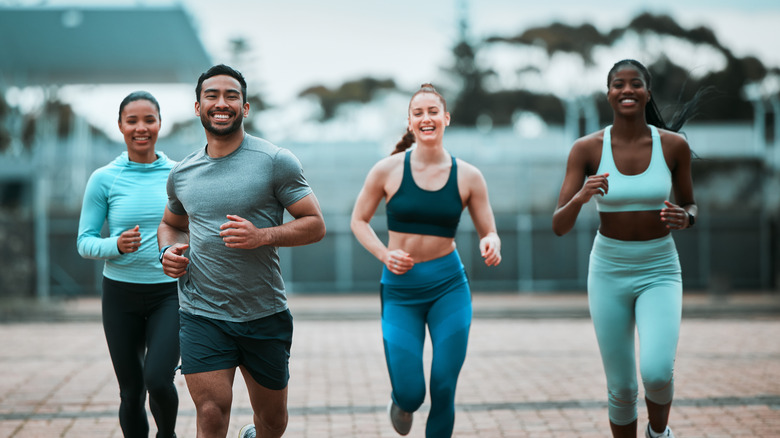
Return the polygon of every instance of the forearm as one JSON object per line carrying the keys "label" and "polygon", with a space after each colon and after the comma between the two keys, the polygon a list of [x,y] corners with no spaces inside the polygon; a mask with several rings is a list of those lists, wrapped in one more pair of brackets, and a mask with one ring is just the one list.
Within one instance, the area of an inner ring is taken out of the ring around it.
{"label": "forearm", "polygon": [[573,229],[577,218],[581,210],[582,204],[577,202],[573,199],[566,204],[556,209],[553,215],[552,226],[554,233],[559,236],[563,236]]}
{"label": "forearm", "polygon": [[380,261],[384,261],[386,255],[388,251],[387,247],[379,238],[368,222],[352,220],[351,225],[351,229],[354,235],[364,248]]}
{"label": "forearm", "polygon": [[109,259],[119,257],[121,254],[117,246],[118,236],[113,236],[105,238],[97,236],[78,235],[77,244],[77,249],[80,256],[89,259]]}
{"label": "forearm", "polygon": [[159,224],[157,232],[158,248],[160,248],[178,243],[189,244],[189,234],[187,231],[179,229],[168,224],[163,221]]}
{"label": "forearm", "polygon": [[276,227],[264,228],[257,229],[261,236],[260,240],[264,246],[290,247],[306,245],[320,241],[325,235],[325,226],[324,221],[321,216],[313,215],[300,217]]}

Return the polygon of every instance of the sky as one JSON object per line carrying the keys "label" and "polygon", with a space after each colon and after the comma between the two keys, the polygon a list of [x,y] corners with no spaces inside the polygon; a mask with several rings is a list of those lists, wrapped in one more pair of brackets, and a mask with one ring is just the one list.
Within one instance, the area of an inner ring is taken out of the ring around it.
{"label": "sky", "polygon": [[[285,1],[236,0],[217,3],[209,0],[150,1],[106,0],[0,0],[0,6],[110,6],[183,4],[190,14],[203,43],[215,63],[235,63],[229,55],[229,39],[245,38],[252,50],[240,64],[251,90],[259,91],[272,104],[282,106],[295,100],[298,93],[307,87],[319,84],[334,87],[346,81],[367,76],[393,79],[402,88],[412,90],[424,82],[436,82],[444,74],[442,70],[450,61],[450,52],[458,37],[457,23],[464,6],[468,19],[470,36],[476,40],[489,35],[513,36],[532,26],[543,26],[556,21],[576,25],[588,22],[603,31],[622,25],[642,11],[669,14],[685,28],[703,25],[712,28],[721,42],[738,56],[754,55],[770,66],[780,66],[780,2],[773,0],[667,0],[614,2],[605,0],[566,0],[539,2],[512,0],[404,0],[382,1],[348,0],[289,0]],[[151,91],[160,100],[164,122],[162,136],[174,122],[194,117],[193,82],[189,84],[130,84],[114,86],[80,86],[63,88],[62,96],[92,123],[103,128],[114,139],[122,139],[116,127],[115,110],[119,102],[128,92],[141,88]]]}

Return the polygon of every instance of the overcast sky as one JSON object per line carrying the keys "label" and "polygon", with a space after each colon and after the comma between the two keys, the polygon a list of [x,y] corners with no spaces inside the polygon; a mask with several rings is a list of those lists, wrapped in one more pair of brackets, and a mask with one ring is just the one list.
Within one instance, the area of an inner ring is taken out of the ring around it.
{"label": "overcast sky", "polygon": [[[389,1],[343,0],[237,0],[221,2],[210,0],[153,1],[101,0],[6,0],[0,5],[49,6],[87,5],[96,6],[183,4],[191,14],[203,43],[215,62],[232,62],[228,49],[230,39],[241,37],[247,39],[252,51],[242,66],[251,90],[260,91],[273,104],[282,105],[292,100],[303,88],[316,84],[336,86],[347,80],[368,76],[394,79],[401,87],[412,88],[426,81],[436,81],[442,74],[441,68],[451,61],[450,51],[457,38],[457,23],[463,0],[395,0]],[[466,7],[471,35],[476,39],[489,35],[516,35],[528,27],[546,25],[556,21],[577,25],[588,22],[603,31],[622,25],[642,11],[669,14],[686,28],[702,25],[712,28],[721,42],[739,56],[754,55],[770,66],[780,66],[780,0],[667,0],[616,2],[605,0],[520,1],[516,0],[471,0]],[[78,88],[65,93],[76,109],[118,139],[114,110],[123,96],[137,88],[145,88],[158,95],[166,124],[193,117],[192,83],[181,85],[137,85]]]}

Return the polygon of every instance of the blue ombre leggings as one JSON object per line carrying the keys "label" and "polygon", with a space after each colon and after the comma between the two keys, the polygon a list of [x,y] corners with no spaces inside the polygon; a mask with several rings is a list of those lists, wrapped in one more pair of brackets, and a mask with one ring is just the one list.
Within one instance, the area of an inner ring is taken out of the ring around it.
{"label": "blue ombre leggings", "polygon": [[471,294],[465,272],[457,250],[443,257],[416,265],[404,275],[396,275],[384,269],[382,277],[382,327],[386,360],[391,381],[393,401],[404,411],[414,412],[423,404],[426,392],[423,365],[423,351],[426,323],[430,333],[433,353],[430,381],[431,406],[426,427],[426,437],[450,437],[453,431],[455,411],[454,401],[458,376],[465,359],[470,325],[472,317]]}
{"label": "blue ombre leggings", "polygon": [[681,320],[682,298],[681,270],[675,245],[671,235],[648,241],[621,241],[597,234],[591,251],[588,281],[589,305],[607,379],[609,420],[616,425],[627,425],[637,419],[637,400],[638,390],[635,353],[635,326],[639,336],[640,371],[647,400],[661,405],[671,403],[673,396],[673,371]]}

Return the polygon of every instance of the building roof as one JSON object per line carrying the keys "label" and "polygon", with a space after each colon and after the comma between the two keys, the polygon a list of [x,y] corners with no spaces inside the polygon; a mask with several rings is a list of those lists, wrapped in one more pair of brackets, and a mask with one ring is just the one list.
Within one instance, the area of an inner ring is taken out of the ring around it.
{"label": "building roof", "polygon": [[26,8],[0,7],[0,87],[42,85],[133,83],[194,83],[198,75],[212,64],[202,44],[190,17],[179,5],[162,7],[120,7]]}

